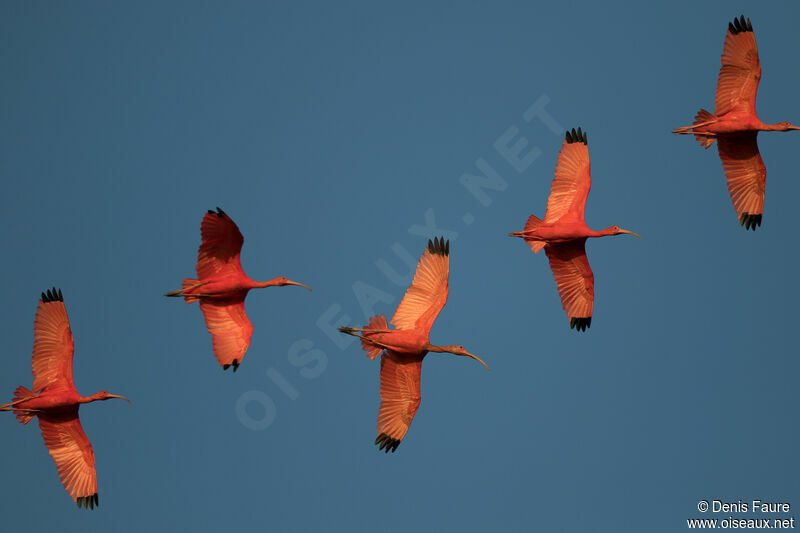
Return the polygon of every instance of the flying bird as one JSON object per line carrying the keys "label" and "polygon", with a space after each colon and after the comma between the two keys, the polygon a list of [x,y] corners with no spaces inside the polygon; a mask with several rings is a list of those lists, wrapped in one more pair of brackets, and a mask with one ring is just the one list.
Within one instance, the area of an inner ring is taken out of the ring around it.
{"label": "flying bird", "polygon": [[508,235],[523,238],[536,254],[544,248],[557,285],[562,304],[570,322],[570,328],[583,331],[590,327],[594,300],[594,278],[585,251],[586,238],[624,234],[639,235],[615,225],[600,231],[590,230],[584,220],[585,205],[591,185],[590,164],[586,132],[574,129],[567,131],[560,151],[544,220],[531,215],[522,231],[513,232]]}
{"label": "flying bird", "polygon": [[254,281],[245,274],[240,262],[240,253],[244,238],[236,225],[226,213],[217,207],[216,211],[208,210],[201,223],[201,234],[202,242],[199,248],[196,268],[197,279],[184,279],[181,289],[166,293],[167,297],[183,297],[187,304],[198,301],[209,332],[212,336],[214,354],[224,371],[232,366],[235,373],[249,346],[254,327],[245,313],[244,301],[250,289],[292,285],[303,287],[311,291],[310,287],[283,277],[279,277],[263,282]]}
{"label": "flying bird", "polygon": [[13,402],[0,406],[0,411],[12,411],[20,423],[27,424],[36,415],[47,448],[56,465],[61,482],[78,507],[94,509],[99,504],[95,460],[92,446],[81,426],[78,410],[81,404],[114,398],[129,400],[125,397],[102,391],[87,397],[79,395],[73,383],[73,365],[74,343],[61,291],[54,288],[42,294],[39,302],[34,325],[34,341],[32,364],[34,381],[32,391],[21,385],[15,390]]}
{"label": "flying bird", "polygon": [[488,367],[480,358],[468,352],[460,345],[439,346],[430,344],[429,335],[432,326],[447,300],[449,271],[449,241],[439,238],[430,241],[418,264],[412,283],[396,310],[390,322],[398,329],[391,329],[384,315],[378,315],[371,318],[366,328],[340,327],[340,331],[360,338],[362,348],[373,361],[381,353],[380,388],[381,402],[378,415],[376,444],[382,450],[395,452],[406,433],[419,406],[421,398],[420,389],[421,364],[427,352],[448,353],[473,358]]}
{"label": "flying bird", "polygon": [[720,159],[727,179],[727,185],[740,225],[755,231],[762,221],[766,179],[766,168],[759,152],[757,140],[758,131],[787,131],[800,129],[788,122],[765,124],[758,117],[755,109],[756,95],[761,75],[759,57],[751,21],[743,16],[728,24],[717,84],[714,115],[702,108],[696,115],[693,125],[672,130],[676,134],[692,134],[706,150],[717,140]]}

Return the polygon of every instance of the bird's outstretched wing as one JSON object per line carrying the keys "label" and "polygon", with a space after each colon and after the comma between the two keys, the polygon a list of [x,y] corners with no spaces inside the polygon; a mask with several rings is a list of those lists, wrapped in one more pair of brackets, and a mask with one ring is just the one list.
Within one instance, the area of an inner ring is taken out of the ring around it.
{"label": "bird's outstretched wing", "polygon": [[421,328],[429,331],[439,313],[446,303],[448,294],[449,260],[449,242],[441,238],[436,238],[432,241],[428,240],[428,245],[418,264],[412,284],[407,290],[403,299],[398,306],[391,320],[391,324],[400,330],[408,330]]}
{"label": "bird's outstretched wing", "polygon": [[47,448],[56,465],[60,479],[66,490],[79,507],[92,508],[99,505],[95,464],[94,453],[90,442],[83,430],[79,420],[77,406],[73,411],[57,415],[40,413],[38,417],[40,428]]}
{"label": "bird's outstretched wing", "polygon": [[551,269],[558,288],[563,307],[570,321],[570,327],[582,331],[591,326],[591,321],[594,296],[594,278],[585,251],[585,239],[549,244],[544,248],[549,260]]}
{"label": "bird's outstretched wing", "polygon": [[419,406],[421,398],[420,389],[420,382],[422,357],[402,357],[391,351],[386,350],[381,360],[380,387],[381,402],[378,415],[376,444],[382,450],[394,452],[404,437]]}
{"label": "bird's outstretched wing", "polygon": [[249,346],[253,332],[253,326],[246,314],[244,304],[244,296],[237,298],[205,298],[200,301],[200,308],[203,313],[208,331],[212,336],[214,353],[220,365],[225,369],[232,365],[235,372],[244,356]]}
{"label": "bird's outstretched wing", "polygon": [[33,390],[38,392],[44,388],[55,384],[59,386],[74,389],[72,371],[72,366],[74,350],[74,343],[61,291],[54,288],[42,294],[38,307],[34,327],[34,344],[32,358]]}
{"label": "bird's outstretched wing", "polygon": [[719,135],[717,139],[720,158],[726,175],[728,188],[733,204],[740,222],[747,229],[755,230],[761,223],[765,195],[766,175],[766,168],[760,155],[757,143],[757,132],[747,132],[745,133]]}
{"label": "bird's outstretched wing", "polygon": [[221,271],[226,270],[237,272],[243,272],[240,261],[240,254],[243,241],[243,237],[236,225],[224,211],[217,207],[216,211],[209,210],[202,220],[201,231],[202,242],[198,251],[198,259],[196,268],[199,281],[209,278]]}
{"label": "bird's outstretched wing", "polygon": [[544,223],[553,223],[566,217],[577,222],[583,222],[586,200],[591,187],[590,164],[586,133],[573,128],[571,132],[567,131],[560,151],[545,215]]}
{"label": "bird's outstretched wing", "polygon": [[755,113],[755,103],[758,86],[761,76],[761,70],[757,47],[752,26],[749,19],[745,20],[744,15],[729,24],[725,40],[723,53],[721,57],[722,66],[719,73],[715,101],[715,115],[720,116],[741,105],[745,105],[747,110]]}

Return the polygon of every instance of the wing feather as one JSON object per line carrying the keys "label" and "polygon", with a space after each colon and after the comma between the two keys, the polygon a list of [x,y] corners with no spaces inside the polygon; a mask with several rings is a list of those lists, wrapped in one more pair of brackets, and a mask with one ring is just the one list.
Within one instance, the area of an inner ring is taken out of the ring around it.
{"label": "wing feather", "polygon": [[592,315],[594,295],[594,279],[585,250],[585,238],[569,242],[548,244],[545,249],[564,309],[570,321],[574,323],[573,319],[590,319]]}
{"label": "wing feather", "polygon": [[545,223],[553,223],[565,217],[579,221],[584,221],[584,210],[591,184],[589,153],[585,135],[577,132],[573,128],[572,133],[568,132],[560,150],[554,178],[548,200],[547,209],[544,220]]}
{"label": "wing feather", "polygon": [[719,135],[718,140],[719,155],[726,175],[728,188],[736,213],[740,218],[744,215],[761,215],[763,211],[766,181],[766,168],[760,155],[757,143],[757,132],[745,132],[747,133]]}
{"label": "wing feather", "polygon": [[732,23],[726,33],[723,53],[721,57],[722,64],[718,77],[715,101],[715,115],[720,116],[741,105],[746,105],[748,110],[755,113],[755,103],[758,86],[761,76],[761,69],[756,42],[749,20],[745,21],[742,16],[741,20],[735,20],[735,27]]}
{"label": "wing feather", "polygon": [[198,258],[196,269],[199,280],[206,280],[221,271],[243,272],[240,261],[240,254],[243,243],[243,237],[237,226],[225,212],[218,208],[216,212],[210,211],[205,215],[201,224],[201,233],[202,241],[198,251]]}
{"label": "wing feather", "polygon": [[90,442],[82,428],[78,415],[77,405],[72,412],[59,415],[40,413],[38,417],[40,427],[45,444],[56,465],[60,479],[68,493],[79,506],[92,507],[99,504],[98,496],[94,453]]}
{"label": "wing feather", "polygon": [[381,443],[380,449],[395,450],[404,437],[421,402],[420,383],[422,357],[404,357],[387,350],[381,358],[380,389],[381,402],[378,415],[376,444]]}
{"label": "wing feather", "polygon": [[237,298],[203,298],[199,304],[204,316],[207,328],[212,337],[214,352],[219,364],[225,368],[232,364],[235,370],[241,362],[249,346],[253,332],[253,326],[246,314],[244,304],[244,296]]}
{"label": "wing feather", "polygon": [[420,328],[430,330],[439,313],[446,303],[448,295],[449,261],[449,241],[445,242],[442,237],[428,242],[428,246],[419,261],[412,284],[407,290],[403,299],[398,306],[390,322],[399,330],[408,330]]}
{"label": "wing feather", "polygon": [[43,293],[38,305],[34,326],[34,344],[32,357],[33,391],[39,391],[54,384],[74,389],[72,373],[72,368],[74,349],[74,342],[66,310],[61,293],[54,288]]}

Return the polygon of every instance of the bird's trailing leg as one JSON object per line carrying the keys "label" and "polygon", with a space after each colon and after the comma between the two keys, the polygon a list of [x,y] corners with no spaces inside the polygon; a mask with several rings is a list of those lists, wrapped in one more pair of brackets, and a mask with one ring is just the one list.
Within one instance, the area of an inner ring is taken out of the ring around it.
{"label": "bird's trailing leg", "polygon": [[715,137],[717,136],[717,134],[712,132],[708,132],[688,131],[679,131],[675,130],[677,131],[673,131],[673,133],[678,134],[687,134],[700,136]]}
{"label": "bird's trailing leg", "polygon": [[375,333],[391,333],[394,331],[388,329],[384,330],[363,328],[359,328],[347,327],[344,326],[337,329],[341,330],[339,331],[349,334],[354,331],[358,332]]}
{"label": "bird's trailing leg", "polygon": [[0,412],[6,411],[10,411],[24,413],[37,413],[41,410],[37,409],[18,408],[12,407],[6,407],[0,406]]}
{"label": "bird's trailing leg", "polygon": [[338,328],[340,332],[341,332],[357,337],[374,345],[386,349],[392,349],[391,347],[376,340],[369,337],[358,334],[357,331],[378,332],[391,332],[391,330],[367,330],[359,328],[355,328],[343,326]]}
{"label": "bird's trailing leg", "polygon": [[[170,297],[184,297],[184,290],[193,290],[209,283],[209,281],[204,281],[206,282],[201,282],[195,285],[166,293],[165,296]],[[191,294],[191,296],[210,296],[212,295],[200,294]]]}
{"label": "bird's trailing leg", "polygon": [[712,124],[718,121],[718,119],[710,120],[709,121],[701,122],[689,126],[677,128],[672,131],[676,134],[689,133],[696,133],[691,131],[689,131],[695,128],[704,126]]}
{"label": "bird's trailing leg", "polygon": [[30,396],[24,398],[18,399],[10,403],[6,404],[0,405],[0,411],[8,411],[12,410],[27,411],[35,411],[37,410],[23,409],[21,408],[15,409],[12,407],[23,402],[36,398],[36,396]]}

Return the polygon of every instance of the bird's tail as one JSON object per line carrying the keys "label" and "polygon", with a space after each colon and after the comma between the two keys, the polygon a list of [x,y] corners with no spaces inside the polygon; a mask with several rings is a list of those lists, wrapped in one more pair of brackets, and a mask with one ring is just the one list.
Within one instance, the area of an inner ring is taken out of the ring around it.
{"label": "bird's tail", "polygon": [[[34,393],[23,386],[20,386],[15,390],[13,403],[17,403],[29,399],[34,396]],[[35,415],[29,411],[18,410],[14,410],[14,414],[19,422],[24,425],[28,423]]]}
{"label": "bird's tail", "polygon": [[548,243],[528,235],[536,229],[544,222],[533,214],[528,219],[523,230],[521,231],[511,233],[508,235],[519,237],[524,239],[526,243],[530,245],[533,252],[537,253]]}
{"label": "bird's tail", "polygon": [[[390,329],[387,321],[385,315],[381,314],[370,318],[368,325],[363,329],[374,330],[388,330]],[[368,354],[366,354],[369,359],[374,360],[383,351],[382,347],[377,346],[362,338],[361,341],[362,349]],[[370,336],[370,332],[364,332],[365,336]]]}
{"label": "bird's tail", "polygon": [[[711,113],[704,109],[700,109],[696,115],[693,124],[693,126],[700,124],[705,124],[715,120],[715,118]],[[714,136],[704,135],[695,135],[696,140],[706,149],[707,149],[713,144],[714,140]]]}

